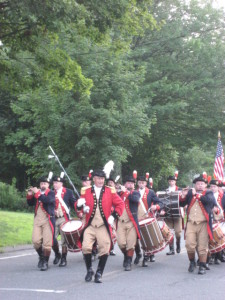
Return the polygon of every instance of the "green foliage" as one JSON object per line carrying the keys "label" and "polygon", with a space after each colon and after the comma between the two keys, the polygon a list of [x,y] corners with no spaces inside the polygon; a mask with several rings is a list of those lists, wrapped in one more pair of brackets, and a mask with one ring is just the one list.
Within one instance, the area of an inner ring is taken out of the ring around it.
{"label": "green foliage", "polygon": [[216,148],[216,138],[218,130],[225,136],[224,117],[224,80],[225,76],[224,61],[225,48],[224,43],[224,12],[212,8],[210,1],[156,1],[118,0],[102,1],[98,0],[88,1],[34,1],[27,0],[7,2],[0,0],[0,41],[4,44],[0,46],[0,140],[1,144],[0,159],[4,162],[0,172],[1,181],[10,183],[13,176],[17,177],[17,186],[24,190],[28,181],[33,184],[40,175],[45,174],[51,169],[55,173],[59,173],[60,169],[56,162],[47,158],[49,153],[48,144],[53,147],[76,186],[80,184],[79,176],[91,169],[102,166],[111,158],[115,163],[115,173],[124,175],[137,168],[139,174],[149,171],[155,182],[155,187],[165,188],[167,176],[178,169],[181,183],[189,182],[193,173],[207,170],[211,174]]}
{"label": "green foliage", "polygon": [[15,178],[11,186],[2,182],[0,182],[0,209],[2,209],[10,211],[30,211],[32,210],[28,208],[26,201],[26,197],[19,192],[18,191],[15,186],[16,182]]}

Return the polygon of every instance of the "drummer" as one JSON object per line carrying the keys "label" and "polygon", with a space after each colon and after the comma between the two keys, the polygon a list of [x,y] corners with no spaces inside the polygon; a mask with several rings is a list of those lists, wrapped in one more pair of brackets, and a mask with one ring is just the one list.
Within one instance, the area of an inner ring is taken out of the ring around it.
{"label": "drummer", "polygon": [[197,251],[199,256],[199,269],[198,274],[205,275],[206,262],[207,258],[209,238],[213,239],[212,227],[212,223],[213,213],[219,213],[219,208],[218,208],[212,191],[207,190],[207,180],[201,175],[193,180],[195,187],[189,190],[185,189],[182,191],[179,199],[180,201],[180,205],[183,207],[187,205],[187,216],[186,239],[186,248],[188,256],[190,263],[188,270],[189,272],[193,272],[196,266],[195,257],[195,251]]}
{"label": "drummer", "polygon": [[[137,179],[138,188],[137,190],[140,194],[141,195],[140,202],[138,208],[138,220],[144,219],[150,216],[155,218],[154,212],[158,211],[158,213],[162,207],[163,209],[163,203],[159,200],[154,191],[147,188],[148,178],[148,173],[147,172],[145,176],[139,176]],[[147,263],[149,256],[144,254],[143,257],[142,267],[148,267]],[[150,255],[150,261],[154,263],[155,259],[154,255]],[[136,259],[137,258],[139,254],[136,252]],[[139,262],[135,261],[134,263],[136,264]],[[151,214],[149,211],[151,208]],[[136,245],[135,250],[135,252],[137,247]]]}
{"label": "drummer", "polygon": [[[65,173],[61,172],[60,176],[54,176],[52,180],[53,180],[53,186],[55,194],[56,203],[55,210],[55,220],[56,218],[55,227],[55,237],[54,241],[53,250],[55,253],[55,258],[53,262],[55,265],[59,263],[59,267],[65,267],[67,264],[67,251],[68,251],[65,239],[63,234],[60,233],[62,233],[60,228],[63,223],[69,220],[70,207],[71,209],[72,207],[75,211],[75,203],[77,199],[74,195],[72,190],[64,187],[63,185],[65,181],[64,178],[64,174]],[[60,253],[57,238],[60,234],[61,236],[62,254]]]}
{"label": "drummer", "polygon": [[140,196],[139,192],[134,190],[135,186],[135,181],[134,177],[130,176],[126,176],[124,182],[124,186],[121,187],[120,197],[124,200],[125,204],[125,208],[122,215],[118,220],[117,231],[117,241],[120,249],[124,255],[123,267],[125,268],[125,271],[130,271],[135,247],[137,239],[140,239],[139,227],[137,213],[138,215],[138,208]]}
{"label": "drummer", "polygon": [[[176,252],[179,253],[180,253],[181,249],[180,244],[181,240],[182,224],[183,220],[182,216],[183,208],[181,208],[180,211],[180,216],[173,217],[173,216],[165,218],[165,221],[169,228],[174,230],[176,238]],[[169,186],[167,190],[166,188],[166,192],[169,193],[174,192],[179,190],[178,186],[176,185],[178,173],[177,170],[174,175],[172,175],[167,178]],[[169,255],[173,255],[175,254],[174,245],[174,238],[171,243],[169,245],[169,249],[170,251],[165,254]]]}
{"label": "drummer", "polygon": [[[218,206],[220,210],[220,214],[214,215],[215,222],[220,221],[224,218],[225,204],[225,195],[221,187],[221,182],[218,180],[211,180],[209,184],[210,184],[210,190],[212,190]],[[221,260],[221,262],[225,262],[225,260],[223,256],[223,251],[219,251],[221,252],[216,253],[213,255],[212,256],[212,262],[216,263],[214,264],[219,264],[219,260]]]}

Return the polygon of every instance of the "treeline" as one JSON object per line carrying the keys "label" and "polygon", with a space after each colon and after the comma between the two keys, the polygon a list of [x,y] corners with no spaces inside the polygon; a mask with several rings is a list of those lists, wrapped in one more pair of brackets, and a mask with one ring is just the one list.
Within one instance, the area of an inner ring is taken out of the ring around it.
{"label": "treeline", "polygon": [[8,1],[0,0],[0,143],[1,147],[0,156],[1,163],[0,180],[9,184],[15,176],[19,190],[36,183],[37,178],[51,170],[55,173],[61,172],[57,162],[47,157],[50,153],[48,146],[52,146],[76,186],[80,184],[80,175],[111,160],[115,162],[115,175],[131,173],[135,168],[140,175],[148,171],[154,180],[155,189],[162,189],[166,184],[166,177],[179,169],[179,185],[189,184],[194,174],[205,171],[212,175],[217,141],[217,132],[221,130],[222,140],[225,135],[224,117],[225,105],[225,24],[224,11],[212,7],[211,1],[153,0],[64,1],[20,0]]}

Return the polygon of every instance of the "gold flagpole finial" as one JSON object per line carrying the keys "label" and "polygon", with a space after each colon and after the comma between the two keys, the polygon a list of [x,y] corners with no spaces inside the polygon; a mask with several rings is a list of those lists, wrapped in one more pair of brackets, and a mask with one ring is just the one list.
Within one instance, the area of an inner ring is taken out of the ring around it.
{"label": "gold flagpole finial", "polygon": [[221,137],[220,131],[218,131],[218,139],[222,138]]}

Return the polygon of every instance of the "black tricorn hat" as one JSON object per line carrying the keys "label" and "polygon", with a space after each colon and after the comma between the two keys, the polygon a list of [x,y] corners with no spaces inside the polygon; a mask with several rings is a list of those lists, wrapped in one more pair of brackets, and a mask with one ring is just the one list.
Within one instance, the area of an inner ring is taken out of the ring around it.
{"label": "black tricorn hat", "polygon": [[81,177],[81,181],[89,181],[92,179],[87,175],[82,175]]}
{"label": "black tricorn hat", "polygon": [[107,180],[107,182],[112,181],[115,183],[115,179],[114,181],[113,177],[109,177]]}
{"label": "black tricorn hat", "polygon": [[102,177],[106,178],[106,175],[104,171],[100,169],[95,169],[97,170],[94,170],[92,174],[92,178],[95,176]]}
{"label": "black tricorn hat", "polygon": [[50,184],[51,183],[51,179],[48,178],[48,176],[41,176],[38,181],[39,183],[42,182],[46,182]]}
{"label": "black tricorn hat", "polygon": [[137,181],[146,181],[147,183],[148,179],[147,181],[146,176],[140,176],[142,175],[138,176]]}
{"label": "black tricorn hat", "polygon": [[134,180],[133,176],[131,176],[127,175],[126,177],[125,175],[124,182],[124,183],[129,182],[131,182],[135,183],[135,178]]}
{"label": "black tricorn hat", "polygon": [[173,175],[174,176],[170,175],[167,179],[168,181],[171,180],[175,180],[176,182],[177,178]]}
{"label": "black tricorn hat", "polygon": [[55,181],[64,183],[65,181],[66,180],[62,177],[58,176],[53,176],[52,181]]}
{"label": "black tricorn hat", "polygon": [[199,175],[201,176],[196,177],[193,181],[194,184],[199,181],[201,181],[207,184],[208,182],[206,181],[208,180],[203,177],[203,176]]}
{"label": "black tricorn hat", "polygon": [[221,182],[218,180],[212,180],[208,183],[211,185],[214,185],[221,186]]}

